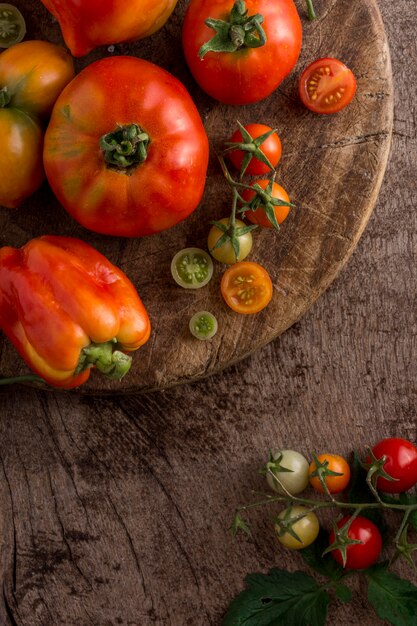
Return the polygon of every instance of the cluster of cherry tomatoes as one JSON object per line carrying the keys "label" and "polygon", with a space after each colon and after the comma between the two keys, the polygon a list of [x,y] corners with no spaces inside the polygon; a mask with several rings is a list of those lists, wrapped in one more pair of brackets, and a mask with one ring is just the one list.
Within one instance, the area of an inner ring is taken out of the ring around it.
{"label": "cluster of cherry tomatoes", "polygon": [[[340,494],[348,488],[351,476],[350,466],[342,456],[334,454],[319,454],[309,463],[303,455],[293,450],[283,450],[273,454],[265,468],[268,484],[273,490],[288,497],[291,505],[279,513],[275,526],[276,535],[281,544],[290,549],[296,550],[305,548],[316,540],[321,526],[313,509],[320,508],[320,500],[317,507],[305,506],[304,499],[296,497],[310,485],[315,491],[330,497],[335,507],[340,506],[347,513],[336,519],[329,535],[330,552],[334,559],[347,569],[365,569],[377,561],[383,545],[381,533],[377,525],[365,517],[351,512],[358,509],[359,505],[334,498],[334,494]],[[409,441],[399,438],[388,438],[380,441],[373,447],[364,462],[364,466],[368,467],[375,463],[380,465],[380,471],[376,474],[375,489],[382,494],[401,494],[417,485],[417,447]],[[344,554],[337,546],[340,533],[344,536]]]}

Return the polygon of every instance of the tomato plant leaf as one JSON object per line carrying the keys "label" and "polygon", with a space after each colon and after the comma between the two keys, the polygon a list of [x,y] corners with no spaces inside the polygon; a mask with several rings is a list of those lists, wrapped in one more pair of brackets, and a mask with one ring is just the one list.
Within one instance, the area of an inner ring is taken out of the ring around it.
{"label": "tomato plant leaf", "polygon": [[222,622],[222,626],[284,626],[324,626],[326,621],[327,609],[330,597],[324,588],[318,585],[312,577],[300,571],[292,573],[278,569],[272,569],[268,575],[259,573],[251,574],[246,577],[246,589],[242,592],[232,601]]}
{"label": "tomato plant leaf", "polygon": [[343,602],[346,603],[350,602],[352,599],[352,592],[350,588],[343,584],[338,583],[335,587],[335,593],[338,598]]}
{"label": "tomato plant leaf", "polygon": [[321,529],[317,538],[310,546],[299,551],[306,564],[314,570],[332,580],[339,580],[343,575],[343,569],[330,554],[322,556],[324,551],[328,546],[328,534],[322,529]]}
{"label": "tomato plant leaf", "polygon": [[416,622],[417,608],[417,587],[407,580],[401,578],[394,573],[387,570],[387,564],[383,563],[375,566],[365,571],[365,573],[369,579],[368,594],[368,599],[371,604],[380,618],[395,626],[415,626]]}

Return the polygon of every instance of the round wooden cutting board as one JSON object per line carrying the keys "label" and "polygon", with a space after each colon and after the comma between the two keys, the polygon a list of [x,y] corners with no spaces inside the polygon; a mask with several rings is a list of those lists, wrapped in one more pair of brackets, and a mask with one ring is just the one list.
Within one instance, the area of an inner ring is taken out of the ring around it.
{"label": "round wooden cutting board", "polygon": [[[274,339],[301,317],[337,275],[357,244],[374,207],[388,159],[393,119],[393,89],[388,45],[375,0],[314,0],[319,19],[312,23],[307,20],[304,0],[296,0],[304,30],[303,50],[295,70],[268,99],[255,105],[237,107],[221,105],[202,92],[193,80],[185,64],[180,43],[181,24],[187,2],[180,0],[172,17],[159,33],[143,41],[97,50],[76,62],[77,71],[103,56],[126,54],[142,57],[157,63],[175,75],[186,85],[198,107],[210,140],[211,156],[205,193],[201,204],[191,217],[169,231],[143,239],[126,239],[101,236],[82,228],[63,210],[46,184],[17,211],[0,209],[1,245],[21,246],[29,239],[46,234],[57,234],[82,238],[93,245],[124,271],[136,286],[151,318],[153,330],[149,343],[135,354],[131,371],[120,383],[111,382],[93,371],[88,383],[78,389],[78,393],[114,393],[162,389],[171,385],[195,380],[221,370]],[[260,263],[269,271],[274,287],[273,299],[265,310],[254,316],[238,315],[227,308],[219,293],[219,282],[225,267],[216,263],[214,277],[207,287],[193,291],[180,289],[171,278],[170,263],[174,254],[185,246],[205,247],[210,221],[230,214],[231,193],[223,178],[215,154],[235,127],[237,118],[243,123],[258,121],[277,128],[283,144],[283,156],[276,179],[286,188],[295,207],[279,233],[270,230],[254,231],[254,247],[249,259]],[[324,56],[338,57],[354,71],[358,84],[357,94],[350,106],[336,115],[318,116],[304,109],[297,96],[297,79],[302,69],[311,61]],[[63,42],[58,25],[39,0],[15,0],[27,22],[27,39],[44,39],[57,43]],[[188,325],[190,317],[199,310],[211,310],[218,319],[219,331],[211,341],[201,342],[190,335]],[[9,342],[1,337],[0,373],[4,377],[28,373],[28,369]]]}

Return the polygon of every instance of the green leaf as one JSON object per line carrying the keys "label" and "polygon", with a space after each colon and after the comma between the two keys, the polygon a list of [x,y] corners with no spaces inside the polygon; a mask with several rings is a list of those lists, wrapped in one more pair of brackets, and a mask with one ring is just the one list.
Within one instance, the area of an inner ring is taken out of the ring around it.
{"label": "green leaf", "polygon": [[401,578],[394,573],[387,570],[387,563],[377,565],[365,571],[369,579],[368,594],[368,599],[371,604],[380,618],[395,626],[415,626],[417,613],[417,587],[407,580]]}
{"label": "green leaf", "polygon": [[351,601],[352,599],[352,592],[350,588],[343,584],[338,583],[335,587],[335,593],[336,595],[342,602],[347,603]]}
{"label": "green leaf", "polygon": [[329,544],[328,539],[328,534],[321,528],[317,539],[309,546],[299,551],[307,565],[320,574],[321,574],[334,581],[338,580],[342,577],[344,573],[343,569],[330,554],[322,555],[322,554]]}
{"label": "green leaf", "polygon": [[224,626],[324,626],[326,621],[327,609],[330,599],[328,594],[313,578],[302,572],[290,573],[284,570],[273,569],[267,574],[251,574],[246,577],[246,589],[237,596],[231,603],[221,625]]}

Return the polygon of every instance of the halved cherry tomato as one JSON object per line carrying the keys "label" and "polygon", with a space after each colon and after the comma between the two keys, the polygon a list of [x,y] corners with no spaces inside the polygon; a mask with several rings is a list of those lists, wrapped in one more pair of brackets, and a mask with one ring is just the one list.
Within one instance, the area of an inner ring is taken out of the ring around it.
{"label": "halved cherry tomato", "polygon": [[[322,467],[324,480],[329,492],[333,494],[342,492],[347,486],[349,482],[351,474],[350,468],[347,462],[342,456],[334,454],[322,454],[317,456],[317,461],[311,462],[309,469],[310,483],[315,490],[320,493],[324,493],[324,489],[318,475]],[[326,475],[327,470],[336,474],[334,475],[330,474]]]}
{"label": "halved cherry tomato", "polygon": [[25,21],[20,11],[13,5],[6,3],[0,3],[0,48],[8,48],[22,41],[26,33],[26,26]]}
{"label": "halved cherry tomato", "polygon": [[254,262],[243,261],[231,266],[223,275],[220,286],[222,295],[229,307],[237,313],[250,314],[257,313],[267,306],[271,300],[273,292],[273,285],[268,273],[262,266]]}
{"label": "halved cherry tomato", "polygon": [[[268,165],[257,158],[253,151],[254,145],[252,141],[252,149],[250,152],[241,149],[231,150],[228,155],[235,168],[240,171],[242,167],[243,160],[249,154],[253,155],[244,172],[249,175],[260,175],[270,173],[271,169]],[[282,146],[280,138],[276,132],[271,132],[273,133],[261,143],[258,148],[268,160],[271,164],[275,169],[280,160],[282,152]],[[273,129],[267,125],[256,123],[244,125],[244,130],[255,140],[272,131]],[[247,141],[242,135],[241,130],[237,129],[229,140],[228,145],[232,143],[248,143],[250,147],[251,142]]]}
{"label": "halved cherry tomato", "polygon": [[299,80],[299,95],[304,105],[313,112],[324,114],[336,113],[348,105],[354,97],[356,90],[356,80],[352,71],[340,61],[329,57],[316,60],[307,67],[303,72]]}
{"label": "halved cherry tomato", "polygon": [[[268,228],[272,228],[273,224],[269,218],[262,205],[258,209],[246,211],[245,216],[249,221],[260,226]],[[272,197],[287,202],[291,202],[288,195],[284,188],[277,183],[273,181],[271,193]],[[280,224],[287,218],[291,207],[283,205],[285,206],[274,206],[273,209],[276,221]],[[255,196],[255,191],[250,191],[245,189],[241,195],[246,202],[250,202]],[[264,191],[270,183],[269,179],[256,180],[254,184],[258,184]]]}

